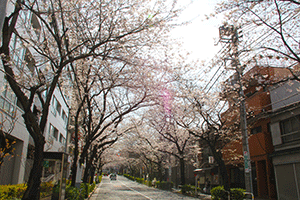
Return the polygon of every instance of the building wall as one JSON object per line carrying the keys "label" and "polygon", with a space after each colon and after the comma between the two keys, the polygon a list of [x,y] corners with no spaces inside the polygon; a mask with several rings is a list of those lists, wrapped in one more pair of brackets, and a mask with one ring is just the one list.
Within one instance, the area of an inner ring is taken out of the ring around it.
{"label": "building wall", "polygon": [[[29,174],[33,160],[28,157],[27,158],[29,145],[35,145],[25,126],[22,116],[23,111],[17,106],[17,102],[15,96],[11,95],[9,100],[4,94],[3,91],[7,91],[5,87],[6,82],[1,69],[0,76],[0,121],[4,128],[4,131],[10,129],[8,128],[13,127],[12,131],[6,131],[11,139],[17,141],[13,146],[15,149],[5,160],[0,169],[0,184],[14,184],[23,183],[28,180]],[[64,142],[60,142],[59,139],[60,135],[58,136],[58,140],[53,142],[49,141],[49,136],[45,137],[47,144],[52,144],[49,150],[56,151],[65,151],[65,143],[67,136],[67,120],[69,112],[68,106],[65,101],[60,90],[56,89],[54,94],[57,98],[66,114],[66,119],[62,120],[62,115],[53,116],[49,111],[48,123],[44,133],[48,135],[50,122],[55,125],[64,138]],[[1,0],[0,7],[1,12],[0,13],[0,27],[2,31],[2,24],[5,16],[12,12],[14,7],[12,3],[8,3],[6,7],[6,0]],[[21,46],[20,43],[12,41],[11,44],[16,46],[13,48],[19,48],[17,56],[19,60],[16,64],[15,60],[12,61],[17,65],[19,62],[20,67],[25,58],[25,51],[29,50]],[[33,17],[30,12],[25,13],[21,13],[19,17],[26,17],[27,19],[26,23],[37,26],[39,24],[32,24],[38,22],[31,19]],[[3,68],[2,63],[0,63],[0,68]],[[12,127],[10,122],[14,122]]]}
{"label": "building wall", "polygon": [[[272,141],[272,137],[270,129],[270,118],[259,118],[260,115],[272,110],[272,104],[273,102],[268,91],[268,88],[260,86],[262,83],[271,84],[281,79],[290,75],[290,72],[284,68],[260,67],[254,67],[246,73],[243,77],[246,83],[246,88],[244,91],[246,97],[245,101],[246,109],[250,114],[250,120],[248,120],[248,132],[249,136],[248,138],[250,154],[252,165],[253,187],[255,195],[263,198],[274,199],[276,198],[275,178],[272,161],[269,156],[274,152],[274,147]],[[228,161],[232,156],[230,154],[230,150],[235,150],[235,157],[242,157],[242,144],[241,140],[230,142],[224,149],[224,153],[223,158]],[[243,159],[238,159],[233,162],[228,162],[227,168],[231,170],[239,166],[243,166]],[[231,116],[231,119],[239,120],[239,116],[235,117]],[[229,113],[233,113],[231,109]],[[232,109],[233,106],[228,106]],[[226,117],[227,114],[221,117]]]}
{"label": "building wall", "polygon": [[[54,92],[54,95],[51,102],[50,109],[48,117],[48,121],[46,126],[44,135],[47,141],[46,145],[45,146],[45,151],[65,151],[66,144],[67,138],[67,124],[68,120],[69,110],[68,106],[64,99],[63,95],[59,89],[60,88],[56,88]],[[56,138],[54,137],[50,127],[51,125],[57,129],[58,131],[58,137]],[[57,111],[57,103],[59,103],[61,107],[60,112]],[[63,137],[63,141],[60,141],[61,134]],[[56,104],[54,103],[53,98],[57,100]],[[63,120],[63,112],[65,113],[65,117]]]}
{"label": "building wall", "polygon": [[[290,81],[289,83],[285,83],[272,88],[270,92],[271,93],[272,103],[274,104],[273,109],[273,114],[271,118],[271,124],[272,140],[274,145],[275,151],[272,156],[273,163],[275,172],[277,195],[279,200],[291,199],[300,199],[300,130],[298,129],[300,118],[300,96],[298,91],[300,84],[295,81]],[[297,127],[292,133],[294,139],[287,141],[284,139],[286,135],[283,135],[284,126],[283,122],[292,118],[290,126]],[[298,119],[298,123],[296,120],[293,119]]]}

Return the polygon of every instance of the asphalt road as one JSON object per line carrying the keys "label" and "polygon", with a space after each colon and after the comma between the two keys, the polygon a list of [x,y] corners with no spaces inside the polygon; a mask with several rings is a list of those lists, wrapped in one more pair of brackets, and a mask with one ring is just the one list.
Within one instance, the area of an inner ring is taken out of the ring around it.
{"label": "asphalt road", "polygon": [[110,180],[108,176],[104,176],[101,182],[98,186],[94,193],[89,200],[196,200],[196,198],[186,196],[168,191],[161,190],[154,188],[149,187],[143,184],[138,183],[130,180],[122,176],[117,176],[117,180]]}

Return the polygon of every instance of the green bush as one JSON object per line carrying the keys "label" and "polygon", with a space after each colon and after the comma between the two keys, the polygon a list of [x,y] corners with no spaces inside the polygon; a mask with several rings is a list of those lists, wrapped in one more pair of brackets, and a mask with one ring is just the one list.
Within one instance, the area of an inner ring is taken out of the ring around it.
{"label": "green bush", "polygon": [[[81,183],[80,185],[80,189],[79,189],[75,187],[71,186],[71,182],[69,181],[67,181],[66,188],[66,192],[65,190],[66,195],[66,197],[65,195],[66,200],[83,200],[86,198],[88,198],[89,194],[93,191],[96,185],[95,182],[93,184],[85,183]],[[58,194],[59,193],[59,189],[60,185],[58,184],[56,184],[53,188],[53,192],[54,196]]]}
{"label": "green bush", "polygon": [[80,192],[78,188],[74,187],[73,187],[69,184],[67,185],[66,186],[66,197],[65,195],[66,200],[81,200],[85,199],[80,195]]}
{"label": "green bush", "polygon": [[156,181],[155,184],[156,189],[157,188],[161,188],[161,182],[160,181]]}
{"label": "green bush", "polygon": [[245,194],[245,189],[237,188],[232,188],[231,190],[230,188],[231,194],[231,199],[234,200],[243,200],[245,195],[244,192]]}
{"label": "green bush", "polygon": [[[220,200],[227,199],[228,195],[228,194],[225,190],[223,186],[217,186],[211,190],[211,194],[212,200]],[[233,200],[243,200],[244,196],[244,194],[245,190],[240,188],[231,188],[230,191],[230,199]]]}
{"label": "green bush", "polygon": [[[27,186],[26,184],[17,184],[15,185],[1,185],[0,188],[0,200],[21,199],[26,190]],[[52,192],[53,184],[50,182],[42,182],[41,185],[40,197],[44,197],[49,196]]]}
{"label": "green bush", "polygon": [[160,188],[164,190],[171,190],[173,186],[173,182],[166,181],[162,181],[160,185]]}
{"label": "green bush", "polygon": [[99,178],[98,179],[99,183],[101,183],[102,179],[102,175],[97,177]]}
{"label": "green bush", "polygon": [[139,183],[144,183],[144,178],[137,178],[139,177],[135,178],[135,180]]}
{"label": "green bush", "polygon": [[145,184],[149,187],[153,186],[152,185],[152,181],[146,181]]}
{"label": "green bush", "polygon": [[[195,195],[195,186],[191,185],[186,185],[185,183],[185,185],[181,187],[181,190],[182,194],[184,189],[185,193],[192,195]],[[202,190],[198,187],[197,186],[197,191],[201,191]]]}
{"label": "green bush", "polygon": [[132,176],[127,174],[124,174],[124,176],[131,180],[135,181],[135,177]]}
{"label": "green bush", "polygon": [[224,189],[224,187],[222,186],[218,186],[213,188],[212,188],[210,192],[211,192],[211,194],[212,200],[219,200],[226,199],[226,198],[228,195]]}
{"label": "green bush", "polygon": [[96,185],[94,184],[96,183],[91,184],[87,183],[81,183],[80,188],[80,192],[81,196],[85,197],[83,198],[88,198],[89,194],[93,191]]}

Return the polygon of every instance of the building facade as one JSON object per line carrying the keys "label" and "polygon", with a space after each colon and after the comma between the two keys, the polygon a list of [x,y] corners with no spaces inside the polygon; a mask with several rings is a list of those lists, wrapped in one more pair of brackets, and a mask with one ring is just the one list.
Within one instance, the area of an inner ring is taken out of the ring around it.
{"label": "building facade", "polygon": [[292,200],[300,199],[300,95],[299,91],[300,85],[299,81],[290,81],[285,83],[274,86],[270,91],[272,103],[271,123],[270,125],[272,136],[272,140],[274,147],[274,152],[271,156],[274,166],[278,200],[283,200],[287,199]]}
{"label": "building facade", "polygon": [[[26,182],[28,180],[31,167],[33,163],[33,159],[34,143],[26,128],[22,115],[24,112],[16,97],[10,88],[4,76],[3,70],[0,70],[0,123],[0,127],[3,133],[0,136],[0,141],[8,141],[12,144],[12,150],[5,158],[2,165],[0,167],[0,185],[5,184],[17,184]],[[57,86],[51,101],[49,114],[44,134],[46,142],[44,151],[65,152],[66,150],[67,128],[68,122],[69,108],[66,100],[60,88]],[[17,38],[14,34],[10,44],[12,61],[15,67],[28,70],[32,73],[34,73],[32,66],[33,61],[29,49],[25,47]],[[25,22],[34,27],[34,30],[41,28],[37,19],[37,18],[29,12],[21,11],[20,16],[20,20]],[[5,1],[1,1],[1,11],[5,11],[8,16],[13,9],[13,5],[9,2]],[[48,171],[59,171],[59,164],[56,162],[51,162],[46,165],[45,173]],[[2,24],[6,13],[0,12],[1,31],[2,29]],[[36,99],[34,106],[39,107],[39,101]],[[3,68],[1,61],[0,68]],[[4,142],[0,144],[5,146]],[[35,33],[40,34],[37,30]],[[2,40],[0,37],[0,43]]]}
{"label": "building facade", "polygon": [[[268,199],[276,199],[277,197],[274,169],[271,155],[273,154],[274,150],[270,126],[271,120],[267,113],[272,112],[272,106],[273,106],[269,89],[271,85],[281,80],[290,76],[290,71],[284,68],[262,67],[256,66],[244,74],[243,79],[245,87],[244,91],[247,114],[248,130],[248,139],[252,172],[252,182],[253,194],[258,197]],[[231,187],[245,187],[244,172],[244,165],[242,145],[242,140],[240,139],[229,143],[223,150],[223,158],[227,164],[227,168],[230,180]],[[229,101],[229,109],[224,113],[223,118],[234,112],[234,105],[235,100],[230,100],[232,95],[226,96]],[[232,121],[239,119],[238,113],[237,115],[231,116]],[[230,159],[234,156],[241,159]],[[232,150],[234,150],[234,155],[232,155]]]}

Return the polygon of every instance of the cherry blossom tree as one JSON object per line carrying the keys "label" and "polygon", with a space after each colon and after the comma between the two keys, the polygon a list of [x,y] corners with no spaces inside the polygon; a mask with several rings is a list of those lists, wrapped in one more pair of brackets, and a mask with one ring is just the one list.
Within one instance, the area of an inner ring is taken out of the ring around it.
{"label": "cherry blossom tree", "polygon": [[[172,26],[171,22],[177,15],[179,11],[174,8],[175,4],[169,4],[159,1],[153,4],[133,0],[108,2],[98,1],[55,1],[49,0],[43,1],[17,0],[13,3],[13,10],[4,20],[2,31],[2,42],[0,51],[5,77],[24,111],[23,117],[27,129],[35,142],[34,162],[27,185],[28,186],[23,198],[30,200],[39,199],[40,179],[42,172],[43,151],[45,142],[44,134],[51,99],[54,91],[66,67],[77,61],[91,57],[97,57],[103,60],[107,58],[119,60],[134,60],[133,53],[141,49],[145,50],[155,44],[159,43],[165,39],[164,35]],[[24,55],[24,63],[18,55]]]}
{"label": "cherry blossom tree", "polygon": [[134,124],[134,128],[131,132],[131,137],[134,137],[135,144],[130,149],[126,150],[138,155],[139,155],[139,159],[143,162],[145,168],[150,179],[156,178],[160,181],[164,181],[165,169],[170,166],[169,159],[169,155],[159,150],[163,146],[167,145],[169,144],[160,139],[160,135],[145,122],[145,119],[142,118],[138,123],[133,120],[130,121]]}
{"label": "cherry blossom tree", "polygon": [[233,25],[238,29],[239,43],[239,57],[242,65],[252,66],[255,65],[268,65],[284,67],[290,69],[294,76],[294,79],[298,80],[299,79],[297,75],[298,69],[293,66],[299,65],[299,39],[298,35],[299,23],[299,2],[291,0],[256,1],[245,0],[241,1],[227,0],[229,1],[222,1],[216,8],[216,14],[222,13],[226,15],[226,23]]}
{"label": "cherry blossom tree", "polygon": [[149,126],[153,128],[159,136],[159,139],[165,142],[158,146],[158,151],[168,154],[175,157],[179,161],[180,171],[180,184],[183,185],[185,184],[185,165],[190,155],[191,149],[194,148],[194,140],[192,135],[185,129],[177,124],[175,116],[176,114],[174,110],[178,108],[173,104],[171,93],[166,91],[162,98],[164,99],[164,103],[162,105],[155,107],[149,111],[147,117],[146,117],[149,122]]}

